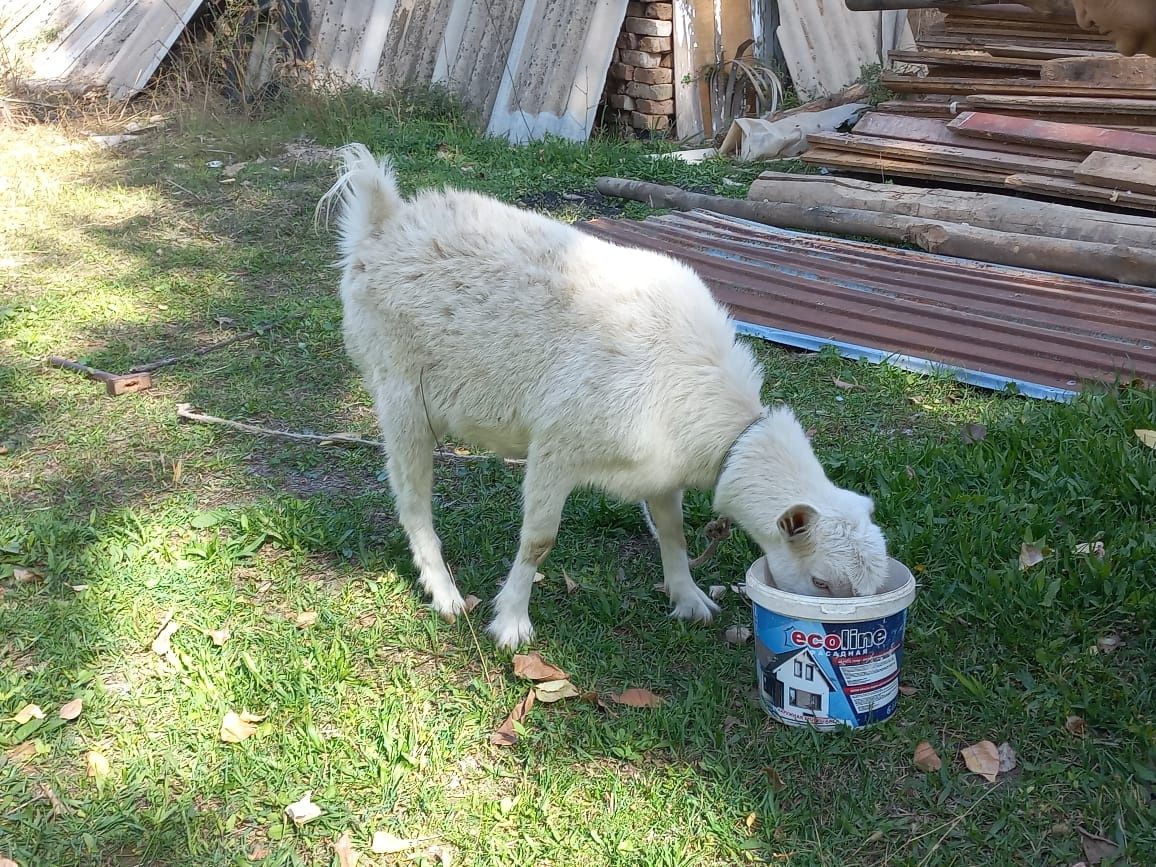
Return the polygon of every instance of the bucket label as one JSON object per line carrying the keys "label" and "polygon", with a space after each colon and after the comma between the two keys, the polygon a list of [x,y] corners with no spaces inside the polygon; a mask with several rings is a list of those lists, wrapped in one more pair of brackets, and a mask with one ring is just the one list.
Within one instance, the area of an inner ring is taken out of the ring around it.
{"label": "bucket label", "polygon": [[824,623],[776,614],[754,604],[754,618],[759,692],[767,711],[785,723],[827,729],[842,726],[859,727],[891,717],[897,705],[902,644],[906,618],[905,610],[883,618],[851,623]]}

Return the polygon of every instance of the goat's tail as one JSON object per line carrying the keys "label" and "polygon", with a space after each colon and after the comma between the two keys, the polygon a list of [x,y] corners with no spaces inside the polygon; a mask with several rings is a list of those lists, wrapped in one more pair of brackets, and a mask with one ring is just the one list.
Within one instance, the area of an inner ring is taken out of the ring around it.
{"label": "goat's tail", "polygon": [[403,202],[397,184],[391,160],[388,155],[377,161],[366,146],[360,143],[351,143],[337,151],[343,163],[338,179],[319,201],[315,213],[316,221],[324,210],[327,217],[335,202],[340,202],[341,209],[338,223],[339,245],[345,257],[352,255],[364,242],[397,214]]}

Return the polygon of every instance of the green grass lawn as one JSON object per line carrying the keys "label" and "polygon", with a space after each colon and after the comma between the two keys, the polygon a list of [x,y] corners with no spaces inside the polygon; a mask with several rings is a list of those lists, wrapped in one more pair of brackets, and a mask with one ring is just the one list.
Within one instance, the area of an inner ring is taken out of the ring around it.
{"label": "green grass lawn", "polygon": [[[643,146],[609,141],[512,147],[480,138],[436,101],[350,98],[287,108],[250,123],[179,119],[113,153],[51,126],[0,130],[0,566],[0,855],[28,865],[330,865],[345,830],[367,865],[443,858],[470,865],[1073,865],[1101,835],[1124,863],[1156,864],[1156,636],[1156,456],[1132,432],[1156,426],[1153,392],[1126,387],[1061,406],[980,392],[952,382],[759,345],[768,373],[765,399],[794,405],[835,481],[873,494],[895,555],[915,568],[922,586],[910,615],[904,682],[911,687],[891,722],[856,734],[821,734],[774,725],[754,701],[753,648],[724,643],[723,629],[750,621],[747,602],[728,592],[717,624],[689,626],[668,619],[658,557],[637,508],[589,492],[574,495],[532,604],[538,649],[584,692],[646,687],[666,699],[659,709],[603,708],[579,698],[533,708],[516,746],[491,746],[490,734],[528,690],[480,628],[517,543],[520,470],[494,460],[440,464],[435,517],[460,587],[483,601],[472,617],[447,626],[424,607],[376,454],[367,449],[295,444],[176,421],[175,406],[301,431],[376,434],[370,404],[342,351],[331,235],[312,226],[312,209],[334,172],[293,140],[303,134],[326,146],[357,138],[394,155],[407,188],[450,181],[579,219],[612,205],[591,197],[594,176],[615,173],[740,196],[761,167],[650,160]],[[276,320],[266,335],[161,371],[149,392],[110,399],[96,384],[43,364],[54,353],[117,372]],[[959,750],[982,739],[1013,745],[1019,764],[992,784],[966,771]],[[756,551],[738,534],[696,576],[703,585],[737,583]],[[265,715],[252,738],[223,744],[219,729],[227,711]],[[399,855],[369,854],[372,832],[430,839]],[[702,549],[710,495],[687,498],[693,550]],[[322,814],[298,829],[282,812],[309,790]],[[944,760],[938,773],[916,770],[912,752],[926,739]],[[149,647],[168,614],[179,625],[166,656]],[[1022,543],[1045,548],[1043,563],[1020,570]],[[972,422],[987,427],[983,441],[966,443],[959,431]],[[42,707],[46,719],[11,720],[28,703]],[[1104,559],[1074,553],[1077,543],[1099,541]],[[246,165],[228,182],[208,161]],[[64,722],[57,709],[81,697],[80,717]],[[1112,653],[1097,652],[1097,642],[1115,634],[1124,642]],[[90,752],[107,760],[107,773],[87,774]],[[208,633],[223,628],[232,636],[218,647]]]}

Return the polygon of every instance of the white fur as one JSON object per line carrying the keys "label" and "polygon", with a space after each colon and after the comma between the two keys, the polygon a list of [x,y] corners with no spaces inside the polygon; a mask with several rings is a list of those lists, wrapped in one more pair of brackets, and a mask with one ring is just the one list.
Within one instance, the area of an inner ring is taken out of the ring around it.
{"label": "white fur", "polygon": [[[692,270],[667,256],[606,243],[556,221],[466,191],[426,191],[407,201],[400,196],[388,159],[377,162],[362,144],[343,147],[344,171],[317,209],[340,197],[341,289],[346,347],[374,400],[388,456],[389,479],[422,583],[438,611],[451,619],[464,605],[442,557],[431,514],[432,458],[436,441],[447,434],[507,457],[526,457],[523,521],[516,560],[499,594],[490,631],[500,646],[514,647],[534,636],[528,608],[533,578],[554,542],[564,504],[573,488],[594,485],[619,498],[645,501],[660,548],[665,581],[677,617],[707,621],[719,609],[691,578],[682,526],[682,490],[716,487],[716,507],[744,527],[764,548],[780,585],[815,594],[812,575],[832,582],[833,592],[874,593],[886,572],[884,539],[869,517],[869,500],[831,485],[789,409],[768,412],[760,402],[762,374],[749,348],[736,340],[734,326]],[[781,515],[801,502],[818,512],[790,542],[776,526]]]}

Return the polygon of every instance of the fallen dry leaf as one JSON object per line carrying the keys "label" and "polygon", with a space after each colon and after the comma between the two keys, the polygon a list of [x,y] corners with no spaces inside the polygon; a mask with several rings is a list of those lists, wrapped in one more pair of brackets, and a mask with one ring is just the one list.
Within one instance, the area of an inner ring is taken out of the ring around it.
{"label": "fallen dry leaf", "polygon": [[724,718],[722,727],[725,734],[729,734],[735,727],[741,723],[741,720],[733,716],[728,716]]}
{"label": "fallen dry leaf", "polygon": [[1093,543],[1080,543],[1076,545],[1074,550],[1077,555],[1081,555],[1094,556],[1101,559],[1105,556],[1105,547],[1103,541],[1098,541]]}
{"label": "fallen dry leaf", "polygon": [[523,655],[514,655],[513,662],[515,675],[534,681],[560,680],[568,678],[567,673],[560,669],[546,662],[538,651]]}
{"label": "fallen dry leaf", "polygon": [[209,634],[214,645],[219,647],[224,645],[231,638],[231,631],[227,628],[217,630],[213,630]]}
{"label": "fallen dry leaf", "polygon": [[594,691],[588,691],[580,695],[581,700],[589,702],[594,705],[597,709],[602,711],[611,712],[609,707],[600,695]]}
{"label": "fallen dry leaf", "polygon": [[985,440],[987,435],[987,428],[983,424],[975,423],[969,423],[962,428],[961,432],[961,436],[965,444],[972,444]]}
{"label": "fallen dry leaf", "polygon": [[536,572],[533,578],[533,583],[540,583],[545,581],[546,577],[542,572]]}
{"label": "fallen dry leaf", "polygon": [[1000,758],[996,745],[990,741],[985,740],[963,749],[962,754],[967,768],[974,773],[985,778],[990,782],[995,782],[999,772],[1000,764]]}
{"label": "fallen dry leaf", "polygon": [[773,767],[765,766],[762,770],[773,790],[779,791],[785,788],[785,783],[777,771]]}
{"label": "fallen dry leaf", "polygon": [[50,804],[52,817],[58,817],[67,815],[69,811],[60,798],[51,786],[45,782],[39,782],[34,785],[33,791],[36,797],[42,800],[46,800]]}
{"label": "fallen dry leaf", "polygon": [[1156,449],[1156,430],[1144,429],[1136,429],[1134,432],[1141,442],[1150,448]]}
{"label": "fallen dry leaf", "polygon": [[14,764],[24,763],[31,759],[37,752],[37,746],[35,741],[26,741],[10,749],[6,753],[7,760]]}
{"label": "fallen dry leaf", "polygon": [[1075,826],[1080,837],[1081,845],[1085,857],[1089,865],[1096,865],[1107,858],[1111,858],[1117,854],[1119,849],[1116,843],[1107,838],[1090,832],[1080,826]]}
{"label": "fallen dry leaf", "polygon": [[1123,640],[1116,634],[1109,634],[1098,638],[1096,642],[1097,651],[1103,654],[1110,654],[1124,644]]}
{"label": "fallen dry leaf", "polygon": [[467,595],[463,601],[465,613],[470,614],[481,602],[480,598],[474,595]]}
{"label": "fallen dry leaf", "polygon": [[914,765],[917,769],[926,773],[935,772],[941,769],[943,763],[937,753],[928,741],[924,740],[919,743],[915,750],[913,760]]}
{"label": "fallen dry leaf", "polygon": [[173,616],[171,612],[162,620],[162,625],[158,633],[155,637],[151,644],[151,649],[153,653],[159,656],[167,656],[171,651],[171,637],[179,628],[179,623],[172,619]]}
{"label": "fallen dry leaf", "polygon": [[222,175],[228,178],[236,177],[248,164],[247,162],[239,162],[225,166],[222,171]]}
{"label": "fallen dry leaf", "polygon": [[860,390],[864,387],[856,383],[845,381],[837,377],[833,379],[834,385],[838,388],[845,390]]}
{"label": "fallen dry leaf", "polygon": [[748,833],[752,833],[760,825],[757,813],[751,812],[745,818],[744,823]]}
{"label": "fallen dry leaf", "polygon": [[34,704],[28,704],[16,713],[12,718],[18,725],[23,725],[33,719],[44,719],[45,714],[41,708]]}
{"label": "fallen dry leaf", "polygon": [[302,629],[306,628],[314,624],[318,618],[317,611],[304,611],[297,614],[294,623],[297,628]]}
{"label": "fallen dry leaf", "polygon": [[721,600],[727,591],[727,587],[724,585],[711,585],[708,590],[708,594],[711,599],[716,602]]}
{"label": "fallen dry leaf", "polygon": [[444,845],[433,845],[426,848],[424,854],[429,858],[433,859],[442,867],[451,867],[454,855],[454,851],[451,847]]}
{"label": "fallen dry leaf", "polygon": [[1086,720],[1078,715],[1070,715],[1066,718],[1064,728],[1071,734],[1078,737],[1084,737],[1087,732]]}
{"label": "fallen dry leaf", "polygon": [[1044,560],[1044,554],[1041,548],[1022,542],[1019,560],[1021,571],[1028,569],[1040,563]]}
{"label": "fallen dry leaf", "polygon": [[1007,773],[1014,769],[1017,765],[1017,757],[1015,751],[1007,741],[999,745],[997,751],[999,762],[999,773]]}
{"label": "fallen dry leaf", "polygon": [[569,680],[561,679],[537,683],[533,688],[538,701],[546,703],[552,703],[566,698],[577,697],[580,693]]}
{"label": "fallen dry leaf", "polygon": [[61,707],[58,713],[60,719],[71,721],[77,719],[81,714],[83,710],[83,699],[77,698],[67,703]]}
{"label": "fallen dry leaf", "polygon": [[320,817],[322,809],[311,801],[311,790],[305,792],[301,799],[285,808],[284,812],[297,826],[301,826]]}
{"label": "fallen dry leaf", "polygon": [[517,743],[518,737],[514,724],[523,720],[532,708],[535,702],[535,694],[532,688],[523,699],[516,705],[507,718],[491,735],[490,742],[495,745],[504,746],[511,746]]}
{"label": "fallen dry leaf", "polygon": [[917,694],[919,691],[917,687],[905,684],[901,684],[898,688],[901,695],[906,696],[911,696]]}
{"label": "fallen dry leaf", "polygon": [[569,577],[564,568],[562,572],[566,588],[568,593],[572,593],[579,589],[579,585]]}
{"label": "fallen dry leaf", "polygon": [[32,583],[41,579],[44,575],[36,570],[22,567],[14,567],[13,572],[13,578],[17,584]]}
{"label": "fallen dry leaf", "polygon": [[653,708],[661,706],[663,699],[649,690],[641,688],[630,688],[619,694],[612,694],[611,698],[617,703],[638,708]]}
{"label": "fallen dry leaf", "polygon": [[334,844],[334,849],[338,859],[339,867],[355,867],[361,855],[354,849],[349,831],[346,829]]}
{"label": "fallen dry leaf", "polygon": [[108,759],[101,753],[97,751],[89,751],[86,755],[87,776],[99,781],[107,777],[110,772],[110,765]]}
{"label": "fallen dry leaf", "polygon": [[736,645],[740,645],[745,643],[751,638],[752,632],[750,628],[742,625],[733,625],[726,630],[724,634],[724,641],[729,644]]}
{"label": "fallen dry leaf", "polygon": [[378,831],[373,834],[371,846],[371,851],[376,854],[397,854],[420,846],[438,838],[434,836],[430,836],[406,839],[397,837],[384,831]]}
{"label": "fallen dry leaf", "polygon": [[256,724],[262,721],[265,717],[252,714],[246,711],[239,714],[232,711],[226,713],[221,724],[219,736],[222,741],[228,743],[238,743],[248,738],[256,732]]}

